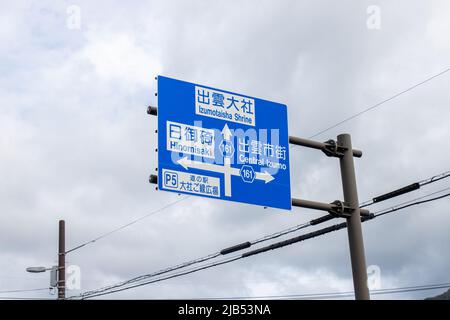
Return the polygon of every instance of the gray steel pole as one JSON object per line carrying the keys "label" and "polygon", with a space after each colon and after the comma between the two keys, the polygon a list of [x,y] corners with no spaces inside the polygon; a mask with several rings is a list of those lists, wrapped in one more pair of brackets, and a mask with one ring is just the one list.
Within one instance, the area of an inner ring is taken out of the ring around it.
{"label": "gray steel pole", "polygon": [[65,262],[65,221],[60,219],[59,224],[59,237],[58,260],[58,299],[60,300],[64,300],[65,298]]}
{"label": "gray steel pole", "polygon": [[355,295],[355,299],[360,300],[370,300],[370,296],[367,284],[367,273],[364,247],[361,223],[361,219],[359,205],[354,164],[353,158],[351,138],[349,134],[342,134],[337,137],[338,144],[347,148],[343,157],[340,158],[340,165],[343,189],[345,203],[356,210],[353,210],[350,218],[347,218],[347,224],[352,270]]}

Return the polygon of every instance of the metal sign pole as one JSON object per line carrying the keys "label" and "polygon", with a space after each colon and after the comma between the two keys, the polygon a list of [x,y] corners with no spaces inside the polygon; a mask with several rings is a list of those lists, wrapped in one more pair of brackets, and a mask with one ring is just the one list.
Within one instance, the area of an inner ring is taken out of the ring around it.
{"label": "metal sign pole", "polygon": [[340,163],[344,200],[345,204],[351,208],[351,215],[347,218],[348,234],[351,260],[355,297],[358,300],[370,300],[369,290],[367,284],[367,273],[361,223],[361,218],[357,191],[351,139],[350,134],[340,134],[337,138],[338,145],[346,148],[342,157],[340,157]]}

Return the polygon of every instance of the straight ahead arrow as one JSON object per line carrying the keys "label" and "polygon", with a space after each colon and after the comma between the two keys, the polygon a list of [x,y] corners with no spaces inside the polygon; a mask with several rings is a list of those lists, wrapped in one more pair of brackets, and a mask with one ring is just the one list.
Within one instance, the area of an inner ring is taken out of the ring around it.
{"label": "straight ahead arrow", "polygon": [[223,136],[224,140],[230,141],[231,139],[232,134],[227,124],[225,124],[221,132]]}

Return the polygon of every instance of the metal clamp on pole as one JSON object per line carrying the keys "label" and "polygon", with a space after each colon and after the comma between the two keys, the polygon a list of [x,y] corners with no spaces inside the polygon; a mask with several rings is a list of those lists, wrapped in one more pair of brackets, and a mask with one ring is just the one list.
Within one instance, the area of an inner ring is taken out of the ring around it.
{"label": "metal clamp on pole", "polygon": [[347,149],[343,147],[338,145],[334,140],[331,139],[325,142],[324,143],[324,148],[322,149],[323,153],[329,157],[342,157]]}
{"label": "metal clamp on pole", "polygon": [[149,183],[151,184],[155,184],[159,183],[157,181],[157,175],[151,174],[149,178]]}
{"label": "metal clamp on pole", "polygon": [[147,109],[147,113],[150,115],[158,116],[157,115],[157,108],[152,106],[149,106]]}
{"label": "metal clamp on pole", "polygon": [[[335,217],[343,218],[347,218],[351,217],[352,213],[356,208],[347,205],[343,202],[339,200],[336,200],[329,204],[332,206],[330,210],[328,210],[329,213]],[[367,219],[371,219],[375,216],[368,210],[364,209],[360,209],[360,215],[367,220]]]}
{"label": "metal clamp on pole", "polygon": [[[345,218],[349,218],[355,209],[347,205],[343,202],[339,200],[335,200],[335,201],[331,203],[332,207],[332,209],[328,211],[330,214],[336,217]],[[361,216],[370,216],[370,212],[362,209],[361,212]]]}
{"label": "metal clamp on pole", "polygon": [[332,209],[328,211],[331,215],[336,216],[334,217],[348,218],[350,215],[349,211],[353,209],[351,209],[345,206],[343,202],[339,200],[336,200],[331,203],[332,207]]}

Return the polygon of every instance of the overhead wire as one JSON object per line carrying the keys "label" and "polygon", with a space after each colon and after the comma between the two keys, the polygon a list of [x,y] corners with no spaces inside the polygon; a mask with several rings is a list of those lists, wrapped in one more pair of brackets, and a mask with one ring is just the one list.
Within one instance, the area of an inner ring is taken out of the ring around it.
{"label": "overhead wire", "polygon": [[450,196],[450,193],[448,193],[443,195],[428,199],[415,202],[407,204],[400,206],[391,207],[390,209],[383,211],[381,211],[374,213],[374,218],[377,217],[403,209],[416,205],[424,204],[425,203],[430,202],[448,197]]}
{"label": "overhead wire", "polygon": [[187,196],[172,202],[162,207],[132,221],[120,226],[97,237],[91,240],[85,242],[70,249],[65,252],[65,254],[75,251],[89,244],[97,242],[97,241],[117,232],[126,228],[148,217],[156,214],[164,210],[189,198],[189,196]]}
{"label": "overhead wire", "polygon": [[375,197],[360,204],[360,208],[364,208],[373,204],[388,200],[401,195],[417,190],[424,186],[437,182],[450,177],[450,170],[442,173],[438,174],[426,179],[413,183],[395,190]]}
{"label": "overhead wire", "polygon": [[[229,263],[241,259],[272,250],[281,248],[282,247],[329,233],[347,227],[347,222],[342,222],[344,223],[337,224],[293,238],[286,240],[264,247],[250,251],[222,260],[193,268],[186,271],[182,271],[174,274],[153,280],[136,283],[132,283],[128,282],[127,284],[121,286],[117,285],[112,288],[112,286],[86,292],[70,298],[80,298],[84,299],[122,291],[169,279],[196,272],[202,270]],[[392,207],[389,209],[379,211],[373,216],[369,218],[363,218],[362,221],[364,222],[391,212],[397,211],[411,206],[433,201],[450,196],[450,192],[448,194],[425,200],[415,202],[399,207]],[[141,276],[141,279],[145,279],[151,277],[152,273],[147,275]]]}
{"label": "overhead wire", "polygon": [[[343,292],[314,293],[306,294],[295,294],[275,295],[253,296],[220,297],[214,298],[196,298],[202,300],[243,300],[266,299],[306,299],[310,300],[317,299],[328,299],[335,298],[350,297],[354,296],[354,291],[347,291]],[[441,289],[450,288],[450,283],[442,283],[438,284],[420,285],[414,286],[396,287],[370,290],[370,294],[373,295],[391,294],[400,293],[420,291],[425,291]]]}
{"label": "overhead wire", "polygon": [[349,121],[382,105],[406,93],[411,91],[416,88],[440,76],[441,76],[450,71],[450,68],[447,68],[432,76],[401,91],[375,104],[370,106],[359,112],[340,121],[335,124],[328,127],[310,136],[309,139],[316,137]]}
{"label": "overhead wire", "polygon": [[0,300],[50,300],[47,298],[43,298],[27,297],[14,297],[4,296],[0,296]]}
{"label": "overhead wire", "polygon": [[[324,235],[325,234],[343,229],[347,227],[347,222],[343,222],[338,224],[332,225],[322,229],[305,234],[292,238],[260,248],[250,251],[243,253],[243,257],[247,257],[280,248],[313,238]],[[363,222],[382,216],[389,213],[404,209],[408,207],[425,203],[441,199],[450,196],[450,193],[432,198],[425,200],[418,201],[403,205],[391,207],[390,209],[382,210],[370,215],[366,217],[362,217],[361,220]]]}
{"label": "overhead wire", "polygon": [[271,240],[307,227],[313,225],[329,220],[330,219],[317,218],[319,219],[314,219],[306,223],[300,224],[274,233],[257,239],[252,241],[245,242],[231,247],[226,248],[208,255],[179,264],[172,267],[167,268],[148,274],[136,277],[126,281],[110,286],[102,288],[101,290],[107,290],[143,280],[144,279],[154,277],[181,269],[216,258],[222,255],[226,255],[249,247],[252,245]]}
{"label": "overhead wire", "polygon": [[166,276],[152,280],[143,282],[136,284],[131,283],[129,286],[121,288],[119,287],[115,287],[111,290],[104,290],[96,291],[90,294],[80,295],[81,299],[83,299],[95,297],[127,290],[149,284],[162,281],[167,280],[192,273],[207,269],[221,265],[225,264],[241,259],[241,255],[235,255],[235,256],[210,263],[205,265],[179,272],[175,274]]}
{"label": "overhead wire", "polygon": [[420,186],[424,186],[441,180],[450,177],[450,171],[447,171],[440,174],[434,176],[430,178],[419,181]]}
{"label": "overhead wire", "polygon": [[15,293],[30,292],[41,291],[45,290],[49,290],[49,288],[37,288],[35,289],[22,289],[8,290],[4,290],[0,291],[0,294],[9,293]]}

